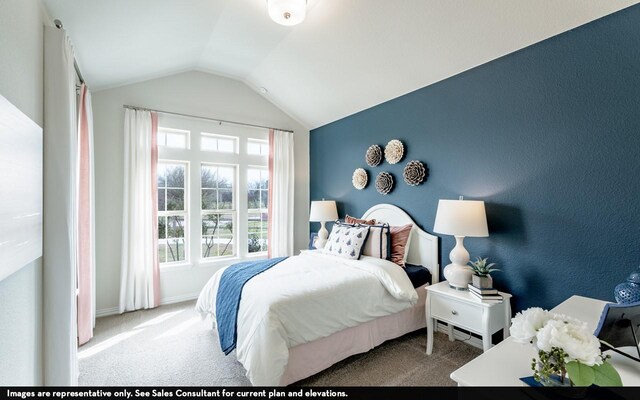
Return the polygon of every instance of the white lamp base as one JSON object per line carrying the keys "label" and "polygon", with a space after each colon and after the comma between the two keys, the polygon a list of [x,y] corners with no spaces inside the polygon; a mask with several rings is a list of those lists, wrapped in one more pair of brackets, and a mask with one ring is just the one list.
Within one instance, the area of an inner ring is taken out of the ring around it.
{"label": "white lamp base", "polygon": [[444,269],[444,274],[445,278],[448,282],[450,287],[459,290],[468,290],[468,285],[472,280],[472,270],[470,267],[461,265],[453,264],[448,264]]}
{"label": "white lamp base", "polygon": [[456,236],[456,245],[450,253],[451,264],[447,265],[444,269],[444,276],[451,287],[460,290],[468,290],[468,285],[472,280],[472,268],[467,265],[470,259],[468,251],[463,246],[464,237]]}
{"label": "white lamp base", "polygon": [[325,222],[321,222],[321,228],[318,232],[318,236],[315,242],[315,245],[316,249],[322,249],[326,245],[329,234],[328,231],[325,226]]}

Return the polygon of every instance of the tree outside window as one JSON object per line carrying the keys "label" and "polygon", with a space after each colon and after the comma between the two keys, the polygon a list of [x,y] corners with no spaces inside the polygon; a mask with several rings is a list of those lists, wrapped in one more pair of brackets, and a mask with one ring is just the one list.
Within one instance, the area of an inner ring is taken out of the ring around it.
{"label": "tree outside window", "polygon": [[235,255],[234,236],[235,204],[234,197],[236,166],[227,166],[208,164],[201,164],[201,197],[202,219],[202,258],[209,258]]}
{"label": "tree outside window", "polygon": [[247,190],[248,210],[248,253],[255,253],[266,252],[268,244],[268,203],[269,195],[268,191],[269,185],[269,176],[267,168],[248,168]]}
{"label": "tree outside window", "polygon": [[168,162],[162,161],[158,163],[157,175],[158,197],[158,254],[160,263],[164,264],[186,262],[188,256],[186,234],[187,213],[186,200],[186,187],[185,180],[187,169],[187,163]]}

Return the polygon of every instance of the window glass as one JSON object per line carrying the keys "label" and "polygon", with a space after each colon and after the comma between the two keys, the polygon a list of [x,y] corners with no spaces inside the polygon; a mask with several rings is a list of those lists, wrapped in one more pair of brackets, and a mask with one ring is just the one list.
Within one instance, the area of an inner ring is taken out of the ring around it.
{"label": "window glass", "polygon": [[234,137],[202,133],[201,136],[201,150],[205,151],[209,151],[227,153],[236,153],[238,139]]}
{"label": "window glass", "polygon": [[264,168],[249,168],[247,171],[247,187],[248,221],[248,238],[247,249],[249,253],[258,253],[267,251],[268,239],[268,178],[269,180],[268,170]]}
{"label": "window glass", "polygon": [[159,127],[157,136],[158,146],[183,149],[188,149],[190,131],[181,130]]}
{"label": "window glass", "polygon": [[202,164],[201,169],[201,193],[202,225],[201,258],[209,258],[235,255],[234,230],[233,224],[236,214],[234,197],[236,166],[227,166],[208,164]]}
{"label": "window glass", "polygon": [[269,148],[268,141],[264,140],[254,139],[248,139],[247,146],[247,154],[251,155],[255,155],[268,156],[269,152]]}
{"label": "window glass", "polygon": [[164,264],[185,262],[187,258],[187,232],[185,228],[188,221],[188,216],[185,198],[187,191],[186,181],[187,167],[186,163],[159,161],[157,169],[158,203],[158,255],[160,263]]}

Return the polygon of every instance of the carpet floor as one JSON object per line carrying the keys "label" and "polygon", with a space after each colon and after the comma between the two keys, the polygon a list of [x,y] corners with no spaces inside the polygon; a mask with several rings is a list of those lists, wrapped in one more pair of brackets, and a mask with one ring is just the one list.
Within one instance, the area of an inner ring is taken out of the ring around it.
{"label": "carpet floor", "polygon": [[[159,307],[152,310],[139,311],[97,319],[93,340],[79,348],[79,385],[98,386],[241,386],[250,385],[243,368],[233,354],[226,356],[221,352],[216,333],[211,329],[211,320],[202,321],[194,309],[195,301]],[[328,369],[297,383],[303,386],[444,386],[456,384],[449,377],[450,373],[480,354],[481,350],[459,341],[449,342],[446,335],[439,333],[435,334],[433,355],[425,356],[426,336],[424,329],[387,342],[364,354],[353,356],[336,364]]]}

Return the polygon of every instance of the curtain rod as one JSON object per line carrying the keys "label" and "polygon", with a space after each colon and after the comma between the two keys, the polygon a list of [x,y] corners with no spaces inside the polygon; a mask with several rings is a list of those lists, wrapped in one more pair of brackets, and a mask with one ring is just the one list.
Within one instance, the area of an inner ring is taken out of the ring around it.
{"label": "curtain rod", "polygon": [[128,105],[123,105],[123,108],[127,108],[129,109],[147,111],[165,114],[170,115],[180,116],[190,118],[206,120],[218,122],[220,123],[231,124],[250,127],[257,128],[268,129],[272,129],[280,131],[293,133],[295,131],[265,126],[240,122],[233,121],[200,116],[193,115],[174,112],[152,109]]}
{"label": "curtain rod", "polygon": [[[74,56],[74,67],[77,75],[81,84],[86,82],[85,81],[75,58]],[[61,21],[59,19],[55,19],[54,22],[55,26],[59,29],[63,29],[63,25]]]}

